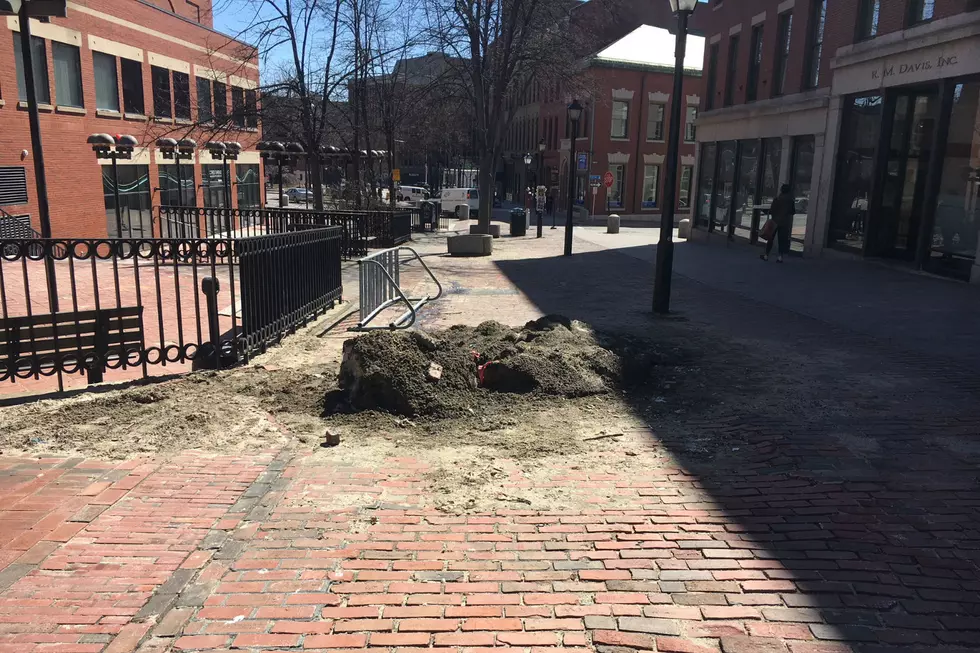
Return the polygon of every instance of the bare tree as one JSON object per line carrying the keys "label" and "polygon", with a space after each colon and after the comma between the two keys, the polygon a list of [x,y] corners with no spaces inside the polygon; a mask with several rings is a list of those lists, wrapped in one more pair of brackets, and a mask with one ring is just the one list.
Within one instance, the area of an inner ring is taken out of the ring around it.
{"label": "bare tree", "polygon": [[472,104],[475,119],[474,142],[479,163],[480,227],[487,230],[491,219],[495,168],[514,113],[508,109],[517,106],[535,81],[541,84],[568,84],[574,79],[576,61],[581,52],[582,43],[573,43],[564,29],[568,26],[570,13],[575,3],[568,0],[429,0],[428,11],[431,37],[454,63]]}

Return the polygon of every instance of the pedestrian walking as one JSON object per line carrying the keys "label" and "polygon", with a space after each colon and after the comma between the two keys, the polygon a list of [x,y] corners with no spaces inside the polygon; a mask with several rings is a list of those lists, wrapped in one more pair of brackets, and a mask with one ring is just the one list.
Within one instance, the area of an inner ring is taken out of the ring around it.
{"label": "pedestrian walking", "polygon": [[783,262],[783,255],[789,252],[790,237],[795,210],[795,200],[793,196],[791,185],[783,184],[780,189],[780,193],[773,201],[770,208],[770,216],[760,235],[767,240],[765,252],[759,256],[763,261],[768,261],[774,244],[778,239],[778,249],[777,262]]}

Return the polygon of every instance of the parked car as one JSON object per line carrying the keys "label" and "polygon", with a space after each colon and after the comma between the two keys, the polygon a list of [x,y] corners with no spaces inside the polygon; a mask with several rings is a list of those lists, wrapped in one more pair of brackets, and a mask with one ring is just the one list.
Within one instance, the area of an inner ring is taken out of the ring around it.
{"label": "parked car", "polygon": [[304,202],[308,199],[313,202],[314,196],[313,191],[305,188],[291,188],[285,191],[285,193],[291,202]]}

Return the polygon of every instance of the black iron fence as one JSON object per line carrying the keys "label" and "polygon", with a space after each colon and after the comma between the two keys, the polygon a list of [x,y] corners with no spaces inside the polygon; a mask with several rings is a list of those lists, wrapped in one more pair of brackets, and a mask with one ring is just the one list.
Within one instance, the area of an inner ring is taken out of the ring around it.
{"label": "black iron fence", "polygon": [[157,212],[157,235],[166,238],[235,237],[287,233],[299,230],[329,226],[341,227],[342,256],[347,259],[366,255],[369,249],[392,247],[409,241],[415,224],[421,224],[421,213],[418,209],[391,211],[320,211],[300,209],[241,209],[181,207],[158,207]]}
{"label": "black iron fence", "polygon": [[341,228],[310,225],[288,233],[207,238],[104,239],[96,240],[0,239],[0,381],[21,382],[37,392],[66,389],[87,374],[89,382],[99,382],[107,370],[118,380],[150,376],[150,367],[171,367],[165,371],[181,372],[196,366],[219,366],[251,357],[324,311],[341,296]]}

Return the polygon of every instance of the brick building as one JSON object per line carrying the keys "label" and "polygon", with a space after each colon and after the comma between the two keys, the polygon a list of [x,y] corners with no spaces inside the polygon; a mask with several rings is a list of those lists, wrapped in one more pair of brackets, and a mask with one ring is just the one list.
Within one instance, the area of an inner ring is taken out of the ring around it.
{"label": "brick building", "polygon": [[980,268],[976,265],[980,204],[980,19],[978,0],[714,0],[698,8],[698,22],[707,36],[702,110],[698,123],[699,149],[696,232],[699,237],[741,237],[754,241],[760,220],[781,182],[792,184],[797,202],[792,248],[814,256],[829,248],[862,256],[896,259],[941,274],[980,281]]}
{"label": "brick building", "polygon": [[[91,133],[132,134],[140,143],[131,161],[120,161],[118,181],[123,212],[123,236],[151,234],[151,206],[170,204],[224,206],[226,179],[232,183],[232,206],[258,206],[262,201],[262,165],[254,145],[259,139],[257,114],[258,62],[254,49],[214,30],[210,0],[70,0],[67,18],[42,23],[32,19],[33,57],[53,236],[58,237],[100,237],[117,235],[110,161],[97,159],[86,139]],[[0,233],[24,234],[23,222],[39,230],[38,209],[20,44],[19,23],[17,17],[0,17],[0,227]],[[165,159],[154,145],[158,137],[195,138],[201,146],[207,140],[240,141],[244,151],[228,170],[202,147],[180,168],[181,191],[174,161]]]}
{"label": "brick building", "polygon": [[[584,108],[576,142],[575,173],[576,214],[581,217],[614,213],[637,222],[655,222],[660,213],[673,78],[675,37],[668,30],[643,24],[587,58],[577,85],[587,91],[577,98]],[[501,182],[506,194],[535,182],[537,159],[527,170],[523,162],[524,153],[537,154],[539,141],[546,143],[543,160],[544,178],[560,209],[567,205],[571,137],[567,117],[568,91],[534,85],[524,103],[517,109],[511,131],[505,143],[505,172]],[[703,38],[693,35],[689,38],[686,62],[682,118],[678,199],[678,210],[682,213],[689,211],[695,159],[694,126],[698,110]],[[607,171],[613,174],[613,187],[600,186],[595,194],[590,190],[590,180],[603,177]]]}

